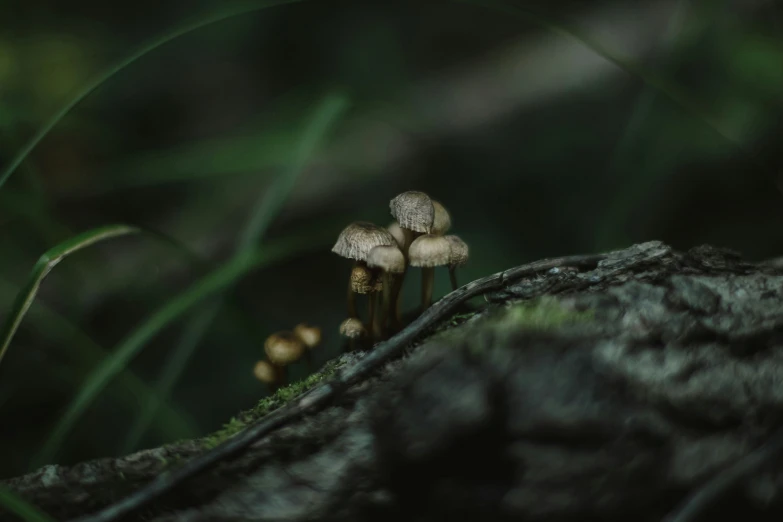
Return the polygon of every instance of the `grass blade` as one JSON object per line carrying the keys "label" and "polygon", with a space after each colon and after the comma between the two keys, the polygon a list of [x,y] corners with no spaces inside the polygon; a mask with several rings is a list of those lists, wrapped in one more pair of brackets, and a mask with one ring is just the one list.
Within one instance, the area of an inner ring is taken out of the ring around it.
{"label": "grass blade", "polygon": [[[338,94],[331,94],[324,98],[313,113],[301,137],[299,145],[295,151],[291,167],[278,176],[271,186],[263,192],[256,204],[236,247],[234,260],[250,255],[254,246],[258,243],[274,219],[282,209],[293,190],[299,177],[330,129],[345,112],[349,104],[346,96]],[[199,311],[186,327],[181,341],[169,357],[161,373],[156,389],[155,399],[144,403],[141,413],[130,430],[121,451],[126,454],[136,448],[149,427],[158,411],[158,400],[167,400],[174,386],[201,340],[221,310],[227,288],[216,302]]]}
{"label": "grass blade", "polygon": [[6,489],[0,487],[0,504],[8,511],[14,514],[22,520],[28,522],[55,522],[55,520],[48,515],[17,495]]}
{"label": "grass blade", "polygon": [[26,285],[20,290],[9,314],[0,330],[0,364],[16,331],[30,306],[34,300],[41,283],[54,266],[67,256],[95,243],[120,236],[137,233],[141,231],[138,228],[126,225],[112,225],[88,231],[58,245],[43,254],[34,267]]}
{"label": "grass blade", "polygon": [[103,390],[112,378],[125,367],[128,363],[155,335],[178,319],[193,307],[222,290],[253,269],[283,258],[293,250],[304,251],[325,245],[332,239],[333,231],[329,230],[327,235],[295,237],[254,250],[249,254],[229,261],[200,279],[186,290],[159,308],[121,342],[109,357],[102,362],[90,375],[69,405],[47,440],[32,466],[37,467],[51,460],[59,450],[66,436],[84,412]]}
{"label": "grass blade", "polygon": [[202,28],[233,17],[274,6],[294,3],[302,0],[270,0],[268,1],[245,3],[226,9],[183,25],[153,40],[103,72],[96,77],[85,86],[44,124],[23,147],[0,174],[0,188],[4,185],[7,180],[24,161],[31,152],[66,115],[79,103],[90,94],[118,73],[142,57],[171,41]]}

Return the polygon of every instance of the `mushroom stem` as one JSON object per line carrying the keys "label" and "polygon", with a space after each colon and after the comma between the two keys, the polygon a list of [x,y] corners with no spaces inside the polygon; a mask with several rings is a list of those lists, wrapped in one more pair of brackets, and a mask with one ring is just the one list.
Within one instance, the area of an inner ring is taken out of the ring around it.
{"label": "mushroom stem", "polygon": [[415,238],[416,233],[410,229],[402,228],[404,238],[404,242],[401,249],[405,260],[405,269],[398,277],[394,278],[394,285],[392,299],[394,303],[394,313],[395,329],[400,329],[402,321],[401,318],[401,301],[400,297],[401,291],[405,278],[409,264],[408,252],[411,244]]}
{"label": "mushroom stem", "polygon": [[449,270],[450,279],[452,290],[452,291],[456,290],[458,287],[457,279],[456,274],[456,267],[450,265]]}
{"label": "mushroom stem", "polygon": [[434,282],[434,267],[422,267],[422,310],[425,310],[431,306]]}
{"label": "mushroom stem", "polygon": [[[353,317],[358,318],[356,306],[356,295],[353,291],[351,278],[349,276],[347,291],[348,317]],[[356,264],[353,265],[356,266]]]}
{"label": "mushroom stem", "polygon": [[385,313],[385,301],[384,297],[386,293],[385,288],[385,282],[386,278],[384,272],[384,288],[383,293],[377,292],[371,295],[371,299],[377,300],[376,307],[377,309],[372,326],[372,334],[374,338],[379,340],[383,338],[384,322],[386,316]]}
{"label": "mushroom stem", "polygon": [[370,344],[372,345],[375,339],[375,311],[376,293],[372,292],[367,295],[368,301],[368,313],[367,328],[370,339]]}
{"label": "mushroom stem", "polygon": [[396,285],[396,278],[390,273],[384,271],[383,278],[383,282],[381,316],[381,335],[385,336],[387,331],[388,323],[391,322],[393,295],[394,289]]}
{"label": "mushroom stem", "polygon": [[287,373],[285,367],[277,365],[273,365],[275,369],[276,373],[276,380],[275,385],[273,391],[275,391],[280,388],[285,386],[287,383]]}

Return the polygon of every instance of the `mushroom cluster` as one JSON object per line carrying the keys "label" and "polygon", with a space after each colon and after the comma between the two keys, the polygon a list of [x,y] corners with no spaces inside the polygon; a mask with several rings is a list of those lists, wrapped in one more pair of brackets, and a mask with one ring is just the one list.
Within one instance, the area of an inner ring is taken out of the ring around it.
{"label": "mushroom cluster", "polygon": [[[348,339],[352,347],[358,340],[369,338],[371,342],[386,337],[390,332],[401,328],[400,296],[408,267],[422,268],[421,300],[422,312],[432,304],[435,268],[440,266],[448,268],[452,289],[457,289],[456,269],[467,262],[469,253],[467,244],[456,235],[445,235],[451,227],[451,217],[443,205],[421,191],[407,191],[393,198],[390,203],[391,216],[396,220],[386,228],[364,221],[351,223],[339,235],[332,252],[353,261],[347,292],[348,317],[340,326],[340,334]],[[367,315],[365,323],[360,319],[357,309],[357,295],[367,295]]]}
{"label": "mushroom cluster", "polygon": [[311,367],[311,350],[319,345],[321,341],[321,329],[301,322],[291,331],[283,331],[272,334],[265,340],[264,349],[268,359],[258,361],[254,367],[254,376],[260,381],[269,385],[274,391],[287,383],[286,367],[304,357]]}

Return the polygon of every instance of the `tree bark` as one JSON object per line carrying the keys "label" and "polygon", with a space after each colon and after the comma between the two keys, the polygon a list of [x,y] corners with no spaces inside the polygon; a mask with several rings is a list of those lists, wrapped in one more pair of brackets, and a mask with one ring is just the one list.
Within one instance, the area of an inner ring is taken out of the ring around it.
{"label": "tree bark", "polygon": [[[705,498],[703,509],[688,516],[781,520],[783,467],[768,442],[783,423],[783,269],[745,262],[736,253],[706,246],[679,253],[658,241],[607,254],[595,267],[557,266],[541,271],[509,270],[499,277],[480,308],[421,328],[403,358],[393,358],[316,409],[304,411],[215,466],[133,506],[120,518],[105,510],[98,520],[211,521],[277,520],[548,520],[659,521],[678,507],[695,491],[739,462],[746,465]],[[209,450],[203,440],[193,440],[114,459],[97,460],[71,467],[47,466],[38,472],[0,483],[61,521],[82,516],[114,503],[163,472]],[[343,355],[335,364],[348,368],[372,358],[362,352]],[[252,426],[253,414],[246,413],[242,420]],[[459,290],[441,301],[456,300]]]}

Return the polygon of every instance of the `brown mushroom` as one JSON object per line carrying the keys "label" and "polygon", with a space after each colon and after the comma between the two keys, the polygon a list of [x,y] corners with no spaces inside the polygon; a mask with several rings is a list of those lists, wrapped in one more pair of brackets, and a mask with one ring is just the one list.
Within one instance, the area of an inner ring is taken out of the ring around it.
{"label": "brown mushroom", "polygon": [[312,349],[316,347],[320,344],[322,336],[321,329],[315,326],[311,326],[305,323],[300,323],[294,327],[293,334],[305,345],[306,349],[304,353],[304,356],[310,369],[312,370]]}
{"label": "brown mushroom", "polygon": [[279,385],[284,385],[286,381],[285,367],[299,360],[305,352],[306,348],[303,342],[291,332],[286,331],[273,334],[266,339],[264,347],[269,362],[276,367]]}
{"label": "brown mushroom", "polygon": [[256,379],[270,386],[271,390],[274,392],[278,386],[278,373],[277,368],[267,361],[265,360],[259,360],[254,366],[253,373]]}
{"label": "brown mushroom", "polygon": [[451,220],[449,212],[438,201],[432,200],[432,202],[434,209],[434,215],[433,224],[431,228],[431,233],[437,235],[444,235],[451,227]]}

